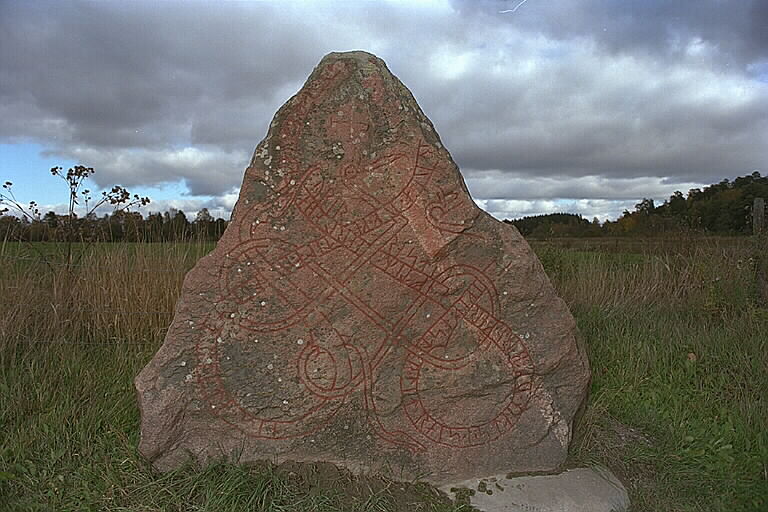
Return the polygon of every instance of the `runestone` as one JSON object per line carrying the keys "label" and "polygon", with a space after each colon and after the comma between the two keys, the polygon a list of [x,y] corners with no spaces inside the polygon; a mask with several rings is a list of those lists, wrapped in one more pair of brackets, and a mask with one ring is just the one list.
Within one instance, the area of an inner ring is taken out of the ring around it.
{"label": "runestone", "polygon": [[140,451],[160,470],[172,469],[191,459],[203,464],[215,461],[325,461],[359,472],[382,472],[399,479],[422,479],[439,484],[490,474],[555,470],[564,460],[572,434],[573,421],[586,396],[590,373],[583,347],[577,342],[574,318],[554,290],[535,255],[513,226],[497,221],[474,205],[458,169],[415,99],[379,58],[365,52],[329,53],[317,66],[301,90],[280,108],[247,168],[229,226],[215,249],[187,273],[173,319],[161,348],[135,380],[142,417]]}

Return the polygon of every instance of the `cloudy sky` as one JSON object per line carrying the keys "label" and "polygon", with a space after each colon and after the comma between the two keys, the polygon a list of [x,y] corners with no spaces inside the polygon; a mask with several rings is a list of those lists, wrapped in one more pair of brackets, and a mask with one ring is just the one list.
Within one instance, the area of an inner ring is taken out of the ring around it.
{"label": "cloudy sky", "polygon": [[47,171],[52,166],[82,164],[96,168],[94,188],[122,185],[153,198],[152,212],[174,206],[193,215],[201,206],[226,217],[237,196],[237,188],[255,145],[263,138],[274,112],[299,89],[313,68],[327,52],[363,49],[379,55],[414,94],[460,167],[477,204],[501,219],[563,210],[603,219],[614,218],[645,196],[662,200],[671,194],[753,172],[768,173],[768,0],[529,0],[167,1],[97,1],[93,2],[1,0],[0,13],[0,181],[12,180],[17,197],[53,207],[65,200],[65,191]]}

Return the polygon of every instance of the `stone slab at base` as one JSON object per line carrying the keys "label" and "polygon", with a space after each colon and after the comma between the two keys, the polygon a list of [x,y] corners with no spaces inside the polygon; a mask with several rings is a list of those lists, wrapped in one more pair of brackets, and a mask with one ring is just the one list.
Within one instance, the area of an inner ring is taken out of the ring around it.
{"label": "stone slab at base", "polygon": [[595,467],[569,470],[557,475],[533,476],[525,476],[508,478],[504,475],[468,480],[439,487],[452,498],[461,493],[460,489],[468,489],[474,491],[470,498],[471,505],[483,512],[626,512],[629,507],[629,499],[627,491],[618,479],[606,468]]}

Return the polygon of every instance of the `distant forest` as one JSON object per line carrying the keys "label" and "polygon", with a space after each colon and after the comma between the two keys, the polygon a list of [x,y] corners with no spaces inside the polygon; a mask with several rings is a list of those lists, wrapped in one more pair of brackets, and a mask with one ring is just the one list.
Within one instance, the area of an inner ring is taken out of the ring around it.
{"label": "distant forest", "polygon": [[[755,172],[750,175],[720,182],[701,189],[692,189],[685,195],[678,191],[660,205],[655,205],[652,199],[642,199],[631,212],[626,210],[616,221],[607,221],[601,224],[597,219],[589,220],[577,214],[557,213],[503,221],[515,225],[523,236],[534,238],[561,237],[638,236],[649,236],[689,232],[722,235],[751,234],[752,203],[756,197],[768,198],[768,179]],[[164,213],[150,213],[146,218],[137,212],[119,210],[110,215],[73,218],[71,224],[68,216],[49,212],[32,220],[6,215],[0,215],[0,240],[44,241],[77,240],[116,242],[123,241],[134,242],[217,241],[226,229],[228,221],[212,217],[207,209],[202,209],[192,221],[181,211],[173,209]]]}
{"label": "distant forest", "polygon": [[163,242],[186,241],[217,241],[226,229],[228,222],[220,218],[213,219],[208,210],[203,208],[191,222],[182,211],[173,209],[164,213],[151,213],[145,218],[139,212],[117,210],[112,214],[99,217],[93,215],[81,218],[74,218],[71,225],[68,216],[49,212],[37,219],[31,221],[8,215],[0,216],[0,240],[41,241],[64,241],[73,239],[94,242]]}
{"label": "distant forest", "polygon": [[577,214],[560,213],[532,216],[504,221],[516,226],[523,236],[534,238],[562,237],[631,236],[652,236],[688,232],[718,235],[749,235],[752,229],[752,209],[755,197],[763,197],[768,203],[768,177],[762,177],[758,171],[731,181],[726,179],[703,189],[690,189],[686,196],[678,190],[661,204],[657,206],[652,199],[643,198],[632,211],[625,210],[620,218],[600,224],[596,218],[590,221]]}

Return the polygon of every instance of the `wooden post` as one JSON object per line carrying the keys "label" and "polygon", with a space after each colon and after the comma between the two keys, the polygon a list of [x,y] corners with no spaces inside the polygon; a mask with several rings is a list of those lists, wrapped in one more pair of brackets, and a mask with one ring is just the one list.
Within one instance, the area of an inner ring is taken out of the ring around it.
{"label": "wooden post", "polygon": [[762,300],[762,306],[768,308],[768,231],[765,224],[765,200],[762,198],[755,198],[753,205],[753,232],[755,244],[755,258],[757,265],[757,271],[756,275],[758,292]]}

